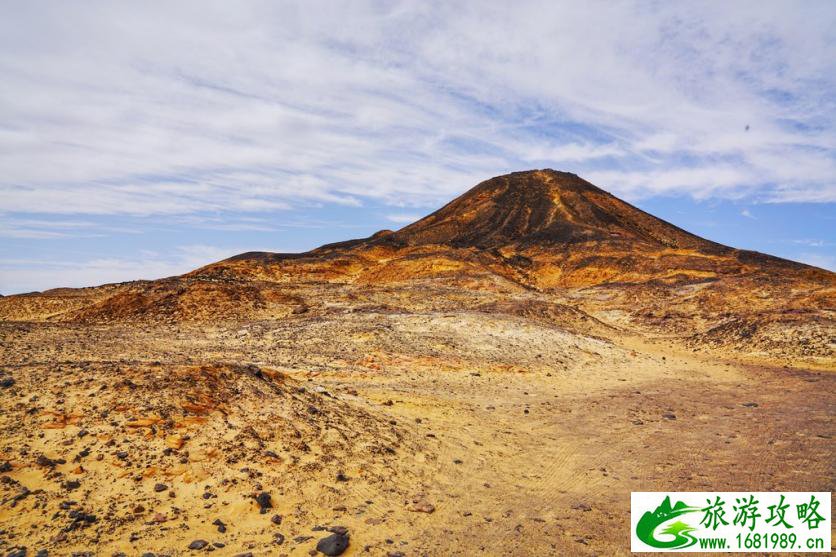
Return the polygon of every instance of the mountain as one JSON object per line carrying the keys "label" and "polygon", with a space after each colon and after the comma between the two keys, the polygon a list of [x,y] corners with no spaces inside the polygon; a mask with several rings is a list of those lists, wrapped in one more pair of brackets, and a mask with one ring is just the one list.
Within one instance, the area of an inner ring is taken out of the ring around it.
{"label": "mountain", "polygon": [[487,307],[509,309],[508,297],[541,292],[535,308],[514,310],[554,316],[591,332],[592,322],[638,331],[686,336],[705,346],[735,345],[739,350],[759,346],[768,352],[806,339],[813,352],[833,352],[825,332],[795,334],[812,322],[833,319],[835,273],[759,253],[731,248],[702,238],[655,217],[619,199],[574,174],[546,169],[512,173],[484,181],[432,214],[397,231],[381,231],[369,237],[326,245],[303,254],[245,253],[177,277],[89,289],[52,291],[36,295],[8,297],[0,302],[0,316],[9,319],[73,321],[284,319],[354,306],[357,298],[378,299],[369,292],[395,292],[381,306],[401,308],[406,300],[421,307],[447,307],[456,311],[477,297]]}
{"label": "mountain", "polygon": [[721,277],[779,273],[783,278],[809,276],[816,280],[832,280],[832,273],[801,264],[753,252],[738,250],[698,237],[630,205],[573,174],[551,170],[536,170],[509,174],[484,181],[434,213],[396,232],[382,231],[370,237],[327,245],[304,254],[246,253],[199,270],[190,276],[248,276],[283,281],[317,280],[369,283],[401,282],[426,277],[466,280],[502,279],[536,290],[609,284],[645,284],[652,281],[681,282],[715,280]]}

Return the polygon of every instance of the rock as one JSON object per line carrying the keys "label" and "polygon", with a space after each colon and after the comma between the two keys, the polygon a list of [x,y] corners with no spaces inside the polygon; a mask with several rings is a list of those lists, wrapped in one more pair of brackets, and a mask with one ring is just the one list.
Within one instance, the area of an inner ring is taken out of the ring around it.
{"label": "rock", "polygon": [[661,416],[665,419],[672,420],[676,420],[677,418],[675,414],[671,413],[666,413]]}
{"label": "rock", "polygon": [[[4,388],[8,388],[12,387],[15,383],[14,379],[10,377],[3,377],[0,381],[0,387]],[[25,552],[25,548],[23,551]]]}
{"label": "rock", "polygon": [[192,541],[189,545],[187,549],[194,550],[199,550],[203,549],[209,545],[207,541],[200,539]]}
{"label": "rock", "polygon": [[282,516],[277,514],[272,516],[271,521],[273,524],[280,525],[282,522]]}
{"label": "rock", "polygon": [[285,536],[281,533],[277,533],[274,537],[274,543],[278,545],[282,545],[283,544],[285,540]]}
{"label": "rock", "polygon": [[336,481],[341,482],[347,482],[349,479],[343,472],[339,472],[336,476]]}
{"label": "rock", "polygon": [[48,557],[49,553],[48,554],[48,550],[44,549],[40,549],[36,554],[35,557]]}
{"label": "rock", "polygon": [[7,461],[0,464],[0,473],[4,473],[12,471],[12,466],[10,462]]}
{"label": "rock", "polygon": [[13,550],[7,554],[7,557],[26,557],[27,553],[27,549],[24,547]]}
{"label": "rock", "polygon": [[167,437],[165,441],[167,447],[171,449],[178,450],[182,447],[185,441],[181,435],[174,434]]}
{"label": "rock", "polygon": [[577,510],[583,511],[584,512],[588,512],[592,510],[592,508],[588,505],[584,503],[579,503],[572,506],[572,509]]}
{"label": "rock", "polygon": [[320,539],[316,546],[316,550],[325,555],[330,556],[338,556],[345,552],[349,544],[349,536],[346,534],[335,533],[327,537]]}
{"label": "rock", "polygon": [[412,500],[412,504],[407,507],[408,510],[414,512],[433,513],[435,509],[434,505],[433,505],[427,501],[424,495],[416,495]]}
{"label": "rock", "polygon": [[165,491],[168,489],[168,485],[161,483],[156,483],[154,487],[154,491],[156,492],[160,492]]}
{"label": "rock", "polygon": [[65,489],[71,491],[79,488],[81,483],[77,480],[70,480],[63,483],[64,490]]}
{"label": "rock", "polygon": [[40,466],[51,468],[53,468],[57,465],[66,463],[65,459],[51,459],[45,455],[41,455],[37,458],[36,463]]}
{"label": "rock", "polygon": [[256,501],[259,505],[261,514],[266,514],[268,509],[273,507],[270,493],[264,492],[260,492],[256,497]]}
{"label": "rock", "polygon": [[78,509],[74,509],[69,512],[68,515],[73,521],[64,529],[69,532],[74,530],[85,528],[98,521],[95,515],[90,514]]}
{"label": "rock", "polygon": [[759,406],[759,404],[755,402],[747,402],[742,404],[743,407],[753,408]]}
{"label": "rock", "polygon": [[226,531],[226,526],[220,519],[216,519],[212,524],[216,526],[217,526],[219,534],[220,533],[225,533]]}

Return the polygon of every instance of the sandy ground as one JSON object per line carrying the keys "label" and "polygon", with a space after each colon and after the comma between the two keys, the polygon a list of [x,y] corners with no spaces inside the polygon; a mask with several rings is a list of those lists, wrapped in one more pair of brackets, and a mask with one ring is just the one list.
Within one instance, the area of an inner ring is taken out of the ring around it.
{"label": "sandy ground", "polygon": [[[629,495],[631,491],[790,490],[834,491],[834,375],[828,371],[744,365],[667,340],[618,334],[607,339],[580,335],[554,325],[499,314],[430,312],[426,313],[348,313],[322,318],[194,325],[97,325],[2,323],[0,369],[16,383],[3,389],[1,463],[9,462],[0,491],[0,550],[26,546],[31,556],[43,548],[51,554],[188,555],[192,541],[206,540],[217,555],[307,555],[335,526],[347,529],[351,540],[346,555],[626,555],[629,551]],[[73,508],[95,515],[95,522],[70,529]],[[270,492],[272,507],[262,514],[254,495]],[[149,416],[160,421],[143,426],[133,422]],[[66,462],[44,466],[41,455]],[[178,448],[171,436],[186,438]]]}

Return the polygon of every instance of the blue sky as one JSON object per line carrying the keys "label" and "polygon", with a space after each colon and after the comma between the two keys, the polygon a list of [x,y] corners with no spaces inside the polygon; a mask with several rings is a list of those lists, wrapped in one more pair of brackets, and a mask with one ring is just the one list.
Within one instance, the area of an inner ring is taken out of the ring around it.
{"label": "blue sky", "polygon": [[836,2],[747,2],[303,2],[28,2],[0,1],[0,294],[172,275],[245,250],[297,251],[409,223],[486,178],[515,170],[549,167],[573,172],[652,213],[712,240],[836,269]]}

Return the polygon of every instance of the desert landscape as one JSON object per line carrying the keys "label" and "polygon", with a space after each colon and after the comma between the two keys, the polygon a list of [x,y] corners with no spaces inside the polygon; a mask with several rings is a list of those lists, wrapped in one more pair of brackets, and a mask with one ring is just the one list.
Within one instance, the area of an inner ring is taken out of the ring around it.
{"label": "desert landscape", "polygon": [[347,555],[400,556],[477,555],[627,555],[630,491],[833,491],[836,483],[834,432],[836,349],[836,273],[714,243],[647,214],[571,173],[537,169],[491,178],[413,225],[296,254],[250,252],[171,278],[0,297],[0,551],[7,556],[86,555]]}

